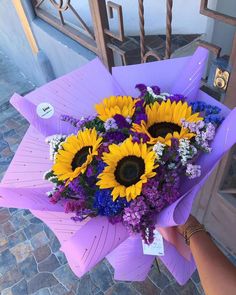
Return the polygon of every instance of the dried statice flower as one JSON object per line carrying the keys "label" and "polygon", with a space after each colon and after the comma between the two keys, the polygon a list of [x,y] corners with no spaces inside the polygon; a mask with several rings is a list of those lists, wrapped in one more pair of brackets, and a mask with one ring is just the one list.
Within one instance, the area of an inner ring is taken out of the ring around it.
{"label": "dried statice flower", "polygon": [[190,140],[184,138],[179,140],[179,147],[178,151],[181,158],[181,162],[184,167],[187,164],[188,160],[192,159],[196,154],[197,153],[197,149],[192,145],[191,146]]}
{"label": "dried statice flower", "polygon": [[109,118],[109,120],[108,118],[104,124],[105,130],[108,131],[112,129],[118,129],[118,126],[115,119],[113,118]]}
{"label": "dried statice flower", "polygon": [[166,146],[167,145],[160,143],[162,142],[157,142],[153,147],[153,151],[154,151],[157,157],[157,160],[161,159],[162,156],[165,148]]}
{"label": "dried statice flower", "polygon": [[66,140],[66,136],[65,135],[57,134],[56,135],[50,136],[45,139],[45,141],[48,145],[49,143],[50,151],[50,160],[54,160],[55,155],[60,148],[61,148],[61,144]]}
{"label": "dried statice flower", "polygon": [[193,179],[201,176],[201,166],[199,165],[194,165],[189,163],[188,165],[187,163],[186,171],[186,175],[191,179]]}

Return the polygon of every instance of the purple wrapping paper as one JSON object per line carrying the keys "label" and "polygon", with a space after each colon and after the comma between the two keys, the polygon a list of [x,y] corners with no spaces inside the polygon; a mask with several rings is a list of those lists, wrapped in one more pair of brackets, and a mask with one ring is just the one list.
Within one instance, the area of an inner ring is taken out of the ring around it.
{"label": "purple wrapping paper", "polygon": [[[130,237],[122,224],[111,225],[104,216],[87,220],[82,223],[76,223],[70,219],[73,214],[65,214],[63,204],[51,205],[45,193],[53,187],[49,182],[43,180],[43,174],[53,165],[49,159],[49,149],[45,141],[45,136],[57,133],[70,134],[75,130],[68,124],[60,120],[60,114],[68,114],[77,117],[94,114],[94,104],[111,95],[139,95],[134,85],[141,83],[160,86],[163,91],[168,91],[172,93],[181,93],[187,96],[188,100],[203,100],[214,105],[220,106],[226,118],[219,128],[212,144],[213,150],[211,154],[202,156],[198,161],[202,166],[202,176],[198,179],[183,181],[181,188],[182,197],[157,215],[156,221],[157,227],[168,227],[184,223],[190,214],[193,201],[201,187],[216,164],[224,154],[236,141],[235,125],[236,121],[236,109],[231,111],[204,93],[199,90],[200,82],[204,69],[208,54],[206,49],[199,47],[193,56],[145,64],[114,68],[111,76],[98,59],[75,71],[51,82],[23,97],[16,94],[12,97],[11,102],[14,106],[31,124],[14,157],[0,185],[0,206],[30,209],[37,217],[42,219],[56,234],[61,244],[61,249],[65,254],[72,269],[80,277],[106,256],[115,270],[115,279],[122,280],[143,281],[147,275],[155,257],[142,254],[141,239],[139,235]],[[165,254],[161,259],[180,284],[185,284],[195,269],[195,264],[192,256],[188,260],[181,255],[170,242],[165,241]],[[37,104],[48,101],[54,108],[54,115],[49,119],[39,118],[36,112]]]}

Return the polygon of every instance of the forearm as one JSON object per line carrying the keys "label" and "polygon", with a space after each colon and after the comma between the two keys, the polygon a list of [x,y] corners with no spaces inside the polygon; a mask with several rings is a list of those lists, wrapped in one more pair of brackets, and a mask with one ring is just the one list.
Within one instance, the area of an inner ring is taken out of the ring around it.
{"label": "forearm", "polygon": [[202,284],[205,291],[206,295],[236,295],[236,269],[220,251],[215,245],[210,238],[207,233],[203,232],[198,232],[193,235],[190,240],[190,245],[191,251],[195,260]]}

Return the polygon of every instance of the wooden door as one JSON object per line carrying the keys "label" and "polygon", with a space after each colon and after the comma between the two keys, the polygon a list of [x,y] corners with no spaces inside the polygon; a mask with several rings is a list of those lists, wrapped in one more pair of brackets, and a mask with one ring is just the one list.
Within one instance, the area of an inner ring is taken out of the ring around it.
{"label": "wooden door", "polygon": [[[193,213],[200,221],[204,223],[209,232],[227,248],[236,254],[236,174],[236,146],[234,146],[228,154],[224,158],[216,168],[211,176],[203,188],[196,201],[193,208]],[[224,104],[231,108],[236,107],[236,33],[233,38],[231,52],[229,52],[230,57],[229,62],[229,66],[230,76],[226,90],[221,99]],[[218,12],[210,10],[207,6],[209,2],[206,0],[201,0],[201,13],[207,16],[215,19],[232,26],[236,26],[236,17],[228,16]],[[213,45],[209,45],[212,49],[217,48]],[[220,47],[219,50],[214,52],[219,54]],[[214,83],[217,84],[216,78]],[[221,82],[219,86],[222,87]]]}

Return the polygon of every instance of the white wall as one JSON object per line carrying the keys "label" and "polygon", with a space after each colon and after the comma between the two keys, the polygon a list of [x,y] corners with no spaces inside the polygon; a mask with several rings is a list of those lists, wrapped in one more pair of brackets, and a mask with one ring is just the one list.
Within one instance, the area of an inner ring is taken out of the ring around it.
{"label": "white wall", "polygon": [[[218,46],[222,47],[222,54],[230,54],[231,49],[232,47],[232,43],[235,32],[236,34],[236,30],[235,26],[233,26],[223,23],[224,22],[215,21],[215,24],[213,33],[212,42],[218,45]],[[236,17],[236,1],[234,0],[229,0],[225,1],[218,1],[217,7],[217,11],[218,11],[227,15],[230,15]]]}
{"label": "white wall", "polygon": [[[200,0],[174,0],[173,11],[173,20],[172,24],[173,29],[173,33],[189,34],[196,33],[204,33],[206,30],[207,22],[207,18],[199,14],[200,6]],[[148,34],[161,34],[165,33],[166,23],[166,0],[144,0],[145,20],[145,29]],[[138,1],[134,0],[116,0],[116,3],[122,4],[123,8],[124,18],[125,27],[130,34],[137,34],[137,30],[139,21],[138,16]]]}

